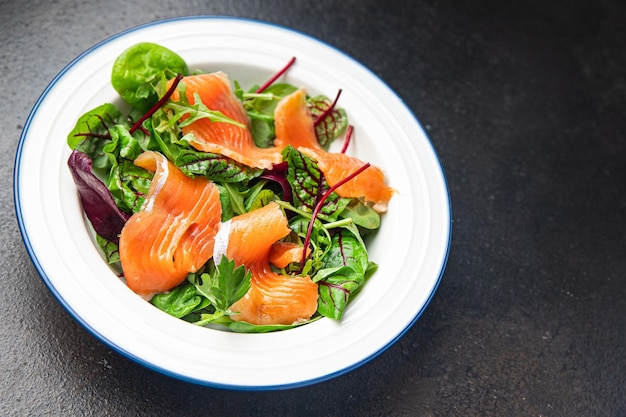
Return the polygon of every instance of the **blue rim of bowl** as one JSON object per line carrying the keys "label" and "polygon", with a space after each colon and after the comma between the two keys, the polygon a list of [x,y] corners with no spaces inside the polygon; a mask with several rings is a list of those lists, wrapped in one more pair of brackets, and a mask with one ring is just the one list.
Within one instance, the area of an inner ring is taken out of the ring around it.
{"label": "blue rim of bowl", "polygon": [[60,304],[78,323],[99,340],[120,354],[147,368],[176,379],[213,388],[247,391],[265,391],[298,388],[323,382],[350,372],[377,357],[398,341],[418,320],[430,303],[439,286],[445,270],[449,256],[452,233],[452,218],[451,203],[447,179],[439,158],[425,130],[424,135],[437,161],[446,194],[448,205],[448,233],[445,252],[441,263],[439,275],[427,299],[422,307],[402,331],[372,354],[356,363],[319,377],[286,384],[249,386],[243,385],[225,384],[188,377],[149,362],[117,345],[95,330],[77,314],[56,289],[38,259],[25,226],[20,201],[19,179],[23,148],[30,126],[40,107],[50,91],[69,69],[102,46],[128,34],[149,28],[183,21],[200,20],[242,21],[253,24],[281,29],[299,36],[303,36],[339,53],[364,69],[383,84],[405,107],[423,131],[423,126],[397,93],[368,68],[344,52],[312,36],[294,29],[276,24],[248,18],[226,16],[200,15],[160,20],[136,26],[113,35],[87,49],[68,64],[53,78],[37,100],[26,120],[19,140],[15,159],[13,177],[14,203],[20,232],[29,256],[42,280]]}

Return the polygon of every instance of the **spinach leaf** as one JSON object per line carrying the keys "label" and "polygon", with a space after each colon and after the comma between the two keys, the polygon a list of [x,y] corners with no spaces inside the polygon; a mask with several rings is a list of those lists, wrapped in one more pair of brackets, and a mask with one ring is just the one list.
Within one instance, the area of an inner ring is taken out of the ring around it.
{"label": "spinach leaf", "polygon": [[157,294],[151,299],[151,303],[163,311],[177,318],[182,318],[193,312],[203,308],[204,303],[203,301],[203,297],[197,294],[196,289],[190,282],[185,282],[166,293]]}
{"label": "spinach leaf", "polygon": [[355,199],[341,212],[340,217],[352,219],[355,224],[366,229],[373,230],[380,228],[380,214],[371,207],[356,199]]}
{"label": "spinach leaf", "polygon": [[360,287],[364,282],[369,266],[368,254],[360,239],[349,231],[345,229],[340,229],[334,234],[331,248],[323,259],[323,266],[316,274],[313,279],[318,282],[319,288],[318,312],[323,315],[337,320],[341,318],[350,298]]}
{"label": "spinach leaf", "polygon": [[189,72],[186,62],[179,55],[165,47],[153,43],[143,42],[130,47],[117,57],[113,65],[111,76],[112,85],[122,98],[126,102],[142,111],[147,111],[158,99],[157,86],[162,79],[171,78],[178,73],[185,75]]}
{"label": "spinach leaf", "polygon": [[266,333],[276,331],[291,329],[297,327],[319,320],[321,317],[320,315],[309,320],[295,324],[285,325],[275,324],[277,325],[256,325],[245,322],[240,322],[234,321],[226,325],[231,330],[238,333]]}

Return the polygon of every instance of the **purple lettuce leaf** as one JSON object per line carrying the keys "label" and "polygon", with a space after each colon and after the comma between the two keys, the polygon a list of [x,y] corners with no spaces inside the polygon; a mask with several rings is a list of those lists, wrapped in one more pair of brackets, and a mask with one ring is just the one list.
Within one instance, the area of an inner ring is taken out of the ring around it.
{"label": "purple lettuce leaf", "polygon": [[82,152],[74,150],[67,161],[78,191],[83,208],[86,215],[98,235],[114,243],[119,244],[119,235],[124,225],[131,215],[122,211],[117,206],[110,192],[104,183],[92,173],[92,161],[89,156]]}
{"label": "purple lettuce leaf", "polygon": [[271,170],[266,170],[259,178],[271,180],[279,184],[283,192],[282,196],[282,200],[292,203],[293,201],[291,185],[289,183],[287,179],[288,167],[288,162],[283,162],[276,164],[274,164]]}

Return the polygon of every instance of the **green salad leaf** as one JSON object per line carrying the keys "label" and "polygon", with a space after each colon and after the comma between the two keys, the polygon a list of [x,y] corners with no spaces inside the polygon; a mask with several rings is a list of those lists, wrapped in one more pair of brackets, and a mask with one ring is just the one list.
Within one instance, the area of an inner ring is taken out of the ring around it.
{"label": "green salad leaf", "polygon": [[187,63],[176,53],[160,45],[148,42],[143,42],[131,46],[119,55],[114,62],[111,75],[111,81],[114,88],[119,94],[123,100],[139,110],[146,111],[158,101],[157,85],[164,78],[171,78],[178,73],[186,75],[188,71]]}
{"label": "green salad leaf", "polygon": [[[292,146],[287,146],[282,152],[282,162],[269,170],[251,168],[222,155],[199,151],[192,146],[193,134],[183,134],[182,128],[200,119],[233,124],[245,129],[249,128],[256,146],[266,148],[273,146],[275,135],[274,111],[280,100],[298,89],[293,84],[268,82],[261,88],[255,85],[244,91],[236,80],[234,91],[247,113],[251,124],[247,126],[207,107],[195,93],[193,105],[187,99],[183,75],[189,74],[187,64],[179,55],[160,45],[144,42],[130,47],[117,57],[110,77],[114,88],[131,107],[126,115],[114,104],[106,103],[83,114],[67,137],[69,147],[86,155],[98,180],[100,194],[110,194],[113,199],[109,206],[121,210],[128,216],[141,210],[154,174],[135,165],[133,161],[147,150],[160,152],[189,177],[201,176],[213,181],[219,190],[223,222],[276,201],[287,214],[291,233],[284,239],[309,248],[305,256],[281,269],[272,267],[278,273],[309,276],[319,285],[318,311],[308,320],[287,325],[259,325],[233,320],[231,306],[248,292],[251,284],[251,273],[228,258],[210,259],[200,270],[189,274],[184,282],[170,291],[153,296],[150,303],[168,314],[199,326],[218,325],[236,332],[263,333],[293,328],[325,317],[340,320],[349,304],[376,266],[369,258],[363,236],[373,235],[380,226],[380,213],[358,199],[343,198],[333,191],[338,185],[330,187],[316,162]],[[345,110],[335,107],[339,94],[334,102],[322,95],[307,98],[307,104],[313,118],[317,138],[322,148],[328,150],[331,143],[345,133],[349,122]],[[121,271],[118,243],[97,235],[96,242],[107,262]],[[180,98],[175,102],[169,98],[176,87]],[[174,85],[166,91],[167,80],[176,77]],[[119,234],[111,234],[108,239],[112,239]]]}
{"label": "green salad leaf", "polygon": [[151,301],[153,305],[154,305],[163,311],[177,318],[182,318],[206,306],[207,303],[204,302],[202,296],[198,294],[194,285],[187,281],[167,293],[156,294]]}
{"label": "green salad leaf", "polygon": [[194,274],[190,276],[191,283],[195,286],[197,292],[208,299],[217,311],[227,312],[229,307],[238,300],[243,297],[250,287],[250,283],[251,273],[245,270],[245,266],[235,267],[235,262],[223,256],[219,263],[211,271],[200,274]]}
{"label": "green salad leaf", "polygon": [[257,325],[251,324],[247,322],[241,321],[234,321],[226,326],[231,330],[238,333],[265,333],[286,330],[294,328],[319,320],[322,316],[318,316],[309,320],[288,325],[281,325],[277,324],[273,325]]}
{"label": "green salad leaf", "polygon": [[117,244],[106,239],[101,236],[96,234],[96,242],[101,249],[103,253],[108,264],[113,265],[117,264],[119,261],[119,249]]}
{"label": "green salad leaf", "polygon": [[[330,188],[327,183],[322,172],[315,161],[291,146],[287,146],[283,152],[283,159],[288,161],[288,169],[287,178],[292,188],[294,206],[306,212],[313,212],[315,206],[319,197],[321,196]],[[342,211],[349,205],[351,199],[341,198],[337,193],[333,193],[326,200],[321,209],[319,217],[329,221],[337,220]]]}
{"label": "green salad leaf", "polygon": [[110,103],[105,103],[83,114],[77,121],[74,127],[67,137],[67,142],[70,149],[80,151],[88,155],[92,160],[93,169],[107,170],[111,165],[108,156],[105,154],[104,147],[111,142],[111,135],[109,129],[118,124],[130,127],[127,119],[115,105]]}
{"label": "green salad leaf", "polygon": [[323,266],[315,275],[314,280],[318,282],[320,295],[318,302],[318,312],[323,315],[335,319],[340,319],[353,293],[363,284],[369,264],[367,251],[360,238],[345,229],[340,229],[334,234],[330,248],[322,260]]}
{"label": "green salad leaf", "polygon": [[[348,126],[348,118],[345,109],[333,107],[333,102],[327,97],[322,95],[318,95],[307,100],[308,107],[312,115],[316,120],[315,129],[317,138],[319,143],[323,149],[328,150],[331,143],[345,132]],[[322,117],[318,122],[317,117]]]}

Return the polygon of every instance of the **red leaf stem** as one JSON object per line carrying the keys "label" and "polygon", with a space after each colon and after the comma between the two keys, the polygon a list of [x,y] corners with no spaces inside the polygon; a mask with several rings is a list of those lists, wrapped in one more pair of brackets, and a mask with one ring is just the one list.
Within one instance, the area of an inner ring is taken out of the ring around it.
{"label": "red leaf stem", "polygon": [[132,135],[136,130],[141,128],[143,122],[154,114],[158,109],[162,107],[165,103],[171,96],[176,89],[179,83],[183,78],[182,74],[178,73],[173,81],[171,86],[160,100],[158,101],[129,129],[129,133]]}
{"label": "red leaf stem", "polygon": [[342,91],[340,88],[333,102],[323,113],[318,116],[314,122],[314,127],[315,127],[329,114],[333,111],[340,96]]}
{"label": "red leaf stem", "polygon": [[272,84],[295,63],[296,58],[292,57],[286,65],[257,90],[256,93],[258,94],[265,90],[267,88]]}
{"label": "red leaf stem", "polygon": [[353,131],[353,126],[351,125],[349,125],[347,129],[346,135],[344,141],[343,148],[342,146],[341,152],[342,154],[346,152],[350,142]]}
{"label": "red leaf stem", "polygon": [[331,187],[326,192],[320,199],[317,203],[312,214],[303,246],[304,247],[303,252],[301,263],[301,271],[304,266],[307,256],[307,249],[310,243],[310,239],[314,223],[321,209],[324,202],[331,194],[333,192],[342,185],[346,183],[358,175],[366,169],[370,167],[371,164],[368,162],[352,173]]}

